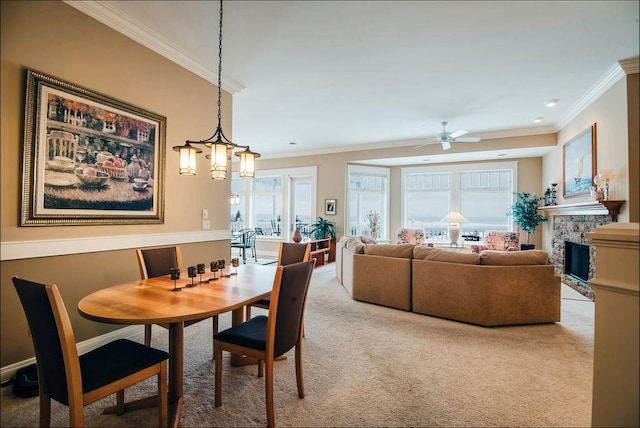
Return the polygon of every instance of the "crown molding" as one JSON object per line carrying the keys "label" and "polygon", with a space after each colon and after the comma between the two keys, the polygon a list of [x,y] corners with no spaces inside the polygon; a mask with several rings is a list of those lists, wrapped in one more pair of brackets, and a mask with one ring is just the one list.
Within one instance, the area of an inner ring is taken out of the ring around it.
{"label": "crown molding", "polygon": [[[93,18],[146,47],[217,86],[218,77],[217,71],[209,68],[199,60],[187,54],[170,41],[165,39],[150,29],[130,19],[127,15],[123,14],[107,2],[103,1],[85,1],[63,0],[64,3]],[[243,85],[231,79],[221,76],[221,87],[232,94],[236,94],[244,89]]]}
{"label": "crown molding", "polygon": [[624,71],[627,75],[633,74],[637,74],[640,72],[639,69],[639,57],[633,57],[635,58],[630,58],[622,60],[619,61],[619,65]]}
{"label": "crown molding", "polygon": [[625,72],[619,62],[612,66],[588,92],[570,108],[565,116],[558,122],[558,129],[562,129],[566,126],[591,104],[595,101],[625,76]]}

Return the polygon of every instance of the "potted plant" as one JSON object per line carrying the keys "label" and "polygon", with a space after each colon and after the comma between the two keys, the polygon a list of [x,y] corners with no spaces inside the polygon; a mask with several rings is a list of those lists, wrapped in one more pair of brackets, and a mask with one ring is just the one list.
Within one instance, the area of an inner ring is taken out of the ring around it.
{"label": "potted plant", "polygon": [[336,235],[335,230],[335,223],[319,216],[317,221],[311,225],[310,234],[316,239],[335,238]]}
{"label": "potted plant", "polygon": [[521,192],[516,192],[517,200],[509,209],[507,214],[512,216],[514,222],[519,228],[527,233],[527,244],[521,244],[521,250],[532,249],[536,246],[529,243],[530,236],[539,224],[546,221],[546,218],[538,213],[539,202],[544,198],[536,197],[535,193]]}

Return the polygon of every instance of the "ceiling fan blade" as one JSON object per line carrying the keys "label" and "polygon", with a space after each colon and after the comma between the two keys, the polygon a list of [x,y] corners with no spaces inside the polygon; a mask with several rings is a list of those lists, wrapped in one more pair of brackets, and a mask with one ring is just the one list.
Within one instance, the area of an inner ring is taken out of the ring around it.
{"label": "ceiling fan blade", "polygon": [[450,138],[454,138],[454,139],[459,137],[468,133],[468,131],[464,130],[461,130],[454,132],[449,135]]}
{"label": "ceiling fan blade", "polygon": [[482,139],[481,138],[475,137],[463,137],[465,138],[460,138],[456,139],[456,142],[478,142]]}

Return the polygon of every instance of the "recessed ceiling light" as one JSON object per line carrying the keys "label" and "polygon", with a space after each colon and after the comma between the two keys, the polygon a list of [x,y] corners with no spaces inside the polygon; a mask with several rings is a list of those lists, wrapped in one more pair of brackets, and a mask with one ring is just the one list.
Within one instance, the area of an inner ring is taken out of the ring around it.
{"label": "recessed ceiling light", "polygon": [[298,143],[294,142],[289,142],[289,145],[295,145]]}
{"label": "recessed ceiling light", "polygon": [[430,159],[427,158],[422,161],[426,162],[430,162]]}
{"label": "recessed ceiling light", "polygon": [[552,107],[556,105],[560,101],[557,99],[552,99],[545,102],[545,105],[548,107]]}
{"label": "recessed ceiling light", "polygon": [[506,156],[506,153],[501,153],[496,155],[498,156],[496,157],[502,157]]}
{"label": "recessed ceiling light", "polygon": [[537,117],[532,120],[534,123],[538,123],[541,122],[543,118],[541,117]]}

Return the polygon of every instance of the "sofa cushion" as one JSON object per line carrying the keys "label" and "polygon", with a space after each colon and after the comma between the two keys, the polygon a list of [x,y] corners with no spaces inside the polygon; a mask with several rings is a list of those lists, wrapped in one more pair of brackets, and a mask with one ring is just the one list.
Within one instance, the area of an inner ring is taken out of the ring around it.
{"label": "sofa cushion", "polygon": [[366,245],[364,248],[364,255],[371,255],[391,257],[400,258],[406,258],[411,259],[413,254],[414,244],[379,244],[377,245]]}
{"label": "sofa cushion", "polygon": [[424,260],[429,252],[434,250],[435,248],[427,246],[420,245],[416,245],[413,250],[413,258],[415,259]]}
{"label": "sofa cushion", "polygon": [[432,261],[455,263],[468,264],[480,264],[480,257],[478,254],[470,253],[463,253],[439,248],[435,248],[429,250],[426,254],[425,260]]}
{"label": "sofa cushion", "polygon": [[548,255],[545,251],[541,250],[515,251],[514,252],[508,251],[501,251],[485,250],[480,253],[480,260],[482,265],[546,265],[548,261]]}

